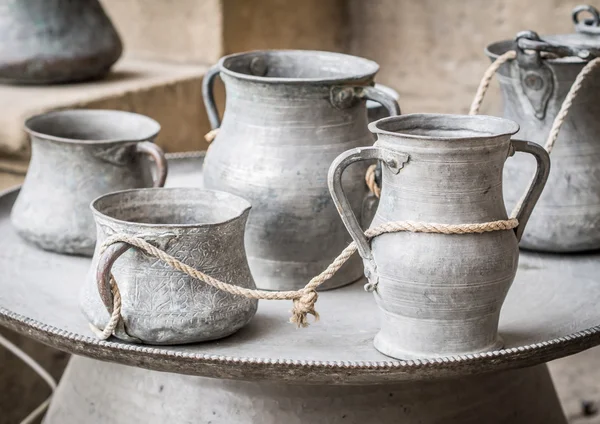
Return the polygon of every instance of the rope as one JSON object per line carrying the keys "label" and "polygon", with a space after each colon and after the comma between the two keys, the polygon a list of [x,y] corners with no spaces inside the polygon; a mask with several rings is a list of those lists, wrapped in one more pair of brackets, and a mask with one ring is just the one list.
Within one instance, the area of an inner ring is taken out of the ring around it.
{"label": "rope", "polygon": [[583,83],[587,77],[600,63],[600,58],[595,58],[585,65],[576,78],[565,98],[557,115],[556,116],[550,131],[546,144],[544,146],[548,153],[551,153],[558,136],[560,129],[568,114],[570,108],[579,91],[582,87]]}
{"label": "rope", "polygon": [[[107,238],[100,248],[100,252],[104,252],[110,245],[120,242],[126,243],[150,255],[159,259],[173,268],[220,290],[235,295],[242,296],[252,299],[275,300],[293,300],[292,316],[289,321],[300,327],[308,327],[308,314],[315,316],[315,321],[319,320],[319,315],[315,309],[315,304],[319,298],[316,290],[320,285],[332,277],[356,251],[358,246],[353,242],[347,246],[340,254],[322,273],[311,279],[304,288],[294,291],[282,291],[276,292],[244,288],[218,280],[182,262],[139,237],[119,234]],[[462,224],[458,225],[404,221],[385,223],[364,232],[368,240],[383,234],[405,231],[419,233],[460,234],[470,234],[515,229],[519,223],[516,219],[511,219],[484,223]],[[110,284],[113,295],[113,308],[109,322],[103,330],[95,329],[96,336],[104,340],[111,336],[121,319],[121,299],[115,279],[111,274]]]}
{"label": "rope", "polygon": [[[474,115],[478,114],[480,108],[491,81],[498,69],[505,63],[516,58],[516,52],[511,50],[498,57],[486,71],[479,85],[477,92],[470,108],[469,114]],[[375,165],[368,168],[365,179],[370,191],[378,198],[380,197],[381,189],[377,184],[374,177]]]}
{"label": "rope", "polygon": [[485,95],[489,87],[491,81],[498,69],[505,63],[516,58],[516,53],[514,50],[510,50],[498,57],[488,68],[485,72],[480,83],[473,101],[470,108],[469,115],[474,115],[478,114]]}
{"label": "rope", "polygon": [[365,177],[365,181],[370,191],[378,198],[380,197],[381,191],[380,187],[377,184],[375,177],[375,173],[377,165],[375,164],[370,166],[369,166],[366,172]]}
{"label": "rope", "polygon": [[[554,120],[544,147],[549,154],[551,153],[558,137],[560,130],[566,119],[571,106],[588,75],[600,64],[600,58],[595,58],[586,64],[579,73],[569,90]],[[496,59],[488,68],[483,76],[470,109],[469,114],[474,115],[478,114],[481,105],[484,97],[489,87],[491,79],[500,67],[506,62],[516,58],[516,51],[508,51]],[[526,192],[517,203],[511,214],[511,218],[515,218],[520,211],[527,194]]]}
{"label": "rope", "polygon": [[204,135],[205,140],[210,144],[216,137],[219,131],[219,128],[215,128]]}

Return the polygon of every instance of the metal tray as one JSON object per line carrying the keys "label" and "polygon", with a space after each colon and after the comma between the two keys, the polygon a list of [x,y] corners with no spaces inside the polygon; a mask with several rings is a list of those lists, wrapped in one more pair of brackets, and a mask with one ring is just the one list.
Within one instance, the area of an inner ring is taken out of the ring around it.
{"label": "metal tray", "polygon": [[[600,344],[600,261],[600,254],[562,256],[522,252],[517,278],[509,293],[501,315],[500,332],[505,342],[505,349],[486,353],[429,360],[398,361],[385,357],[371,346],[378,327],[377,307],[371,295],[363,291],[361,282],[339,289],[322,293],[317,304],[322,320],[305,329],[297,329],[287,322],[291,305],[289,301],[260,301],[258,313],[249,325],[231,337],[218,341],[191,345],[158,347],[128,344],[115,339],[100,341],[93,336],[78,306],[79,289],[90,262],[87,258],[59,255],[39,250],[23,242],[14,232],[9,221],[10,210],[18,192],[18,188],[0,194],[0,324],[54,347],[79,355],[157,370],[210,377],[332,384],[373,384],[406,380],[424,380],[529,366],[572,354]],[[169,186],[201,186],[202,154],[171,156]]]}

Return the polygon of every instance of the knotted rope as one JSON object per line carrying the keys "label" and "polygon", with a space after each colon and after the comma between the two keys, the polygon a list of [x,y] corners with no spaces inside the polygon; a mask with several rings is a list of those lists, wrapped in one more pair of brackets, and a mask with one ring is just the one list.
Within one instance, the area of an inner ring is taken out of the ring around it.
{"label": "knotted rope", "polygon": [[[223,282],[204,273],[182,262],[139,237],[121,234],[108,237],[100,247],[101,254],[111,245],[120,242],[126,243],[150,255],[159,259],[173,268],[224,292],[252,299],[273,300],[293,300],[292,314],[290,321],[300,327],[308,327],[307,315],[313,315],[317,321],[320,317],[315,308],[318,297],[317,288],[333,276],[356,251],[358,246],[352,241],[323,272],[311,279],[304,288],[294,291],[282,291],[278,292],[250,289]],[[515,218],[484,223],[462,224],[458,225],[404,221],[386,223],[365,231],[365,235],[369,241],[382,234],[405,231],[419,233],[458,234],[471,234],[514,229],[518,226],[518,222]],[[113,298],[113,309],[109,321],[103,330],[92,327],[97,336],[102,339],[106,339],[111,336],[121,320],[121,298],[117,283],[111,273],[110,282]]]}

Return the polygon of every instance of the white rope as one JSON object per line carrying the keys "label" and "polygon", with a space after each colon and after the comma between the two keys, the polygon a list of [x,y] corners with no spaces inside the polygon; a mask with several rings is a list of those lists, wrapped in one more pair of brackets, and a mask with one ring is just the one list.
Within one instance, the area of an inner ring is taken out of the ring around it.
{"label": "white rope", "polygon": [[0,344],[2,345],[20,359],[42,378],[47,383],[51,390],[51,395],[44,401],[26,417],[22,420],[20,424],[31,424],[44,412],[49,405],[53,395],[57,387],[57,383],[51,375],[32,358],[7,339],[0,334]]}

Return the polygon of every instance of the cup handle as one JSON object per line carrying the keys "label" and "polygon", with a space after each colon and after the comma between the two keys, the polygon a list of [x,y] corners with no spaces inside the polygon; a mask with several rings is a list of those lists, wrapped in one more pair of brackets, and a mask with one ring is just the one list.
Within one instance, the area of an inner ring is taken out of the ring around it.
{"label": "cup handle", "polygon": [[548,152],[538,144],[526,141],[512,139],[511,142],[512,149],[516,152],[522,152],[532,154],[535,158],[537,163],[537,167],[535,175],[532,180],[525,195],[519,203],[520,209],[515,217],[519,222],[518,226],[514,229],[518,241],[520,241],[526,225],[535,205],[539,199],[547,181],[550,169],[550,158]]}
{"label": "cup handle", "polygon": [[328,174],[328,185],[333,200],[344,224],[357,246],[358,251],[363,260],[365,271],[365,275],[368,279],[370,283],[365,286],[366,291],[373,291],[378,283],[377,269],[369,242],[362,229],[357,218],[354,213],[342,186],[342,178],[344,170],[351,164],[360,161],[376,159],[381,161],[393,172],[397,174],[409,158],[408,154],[396,152],[376,146],[372,146],[348,150],[337,157],[330,166]]}
{"label": "cup handle", "polygon": [[136,144],[136,153],[142,153],[151,156],[153,159],[157,168],[157,176],[153,184],[154,187],[163,187],[165,183],[168,171],[168,164],[165,156],[163,150],[159,146],[152,142],[147,141],[143,141]]}
{"label": "cup handle", "polygon": [[214,83],[215,79],[220,73],[220,65],[217,64],[212,66],[204,76],[202,84],[202,94],[210,125],[212,130],[219,128],[221,123],[218,110],[216,106],[214,95]]}

